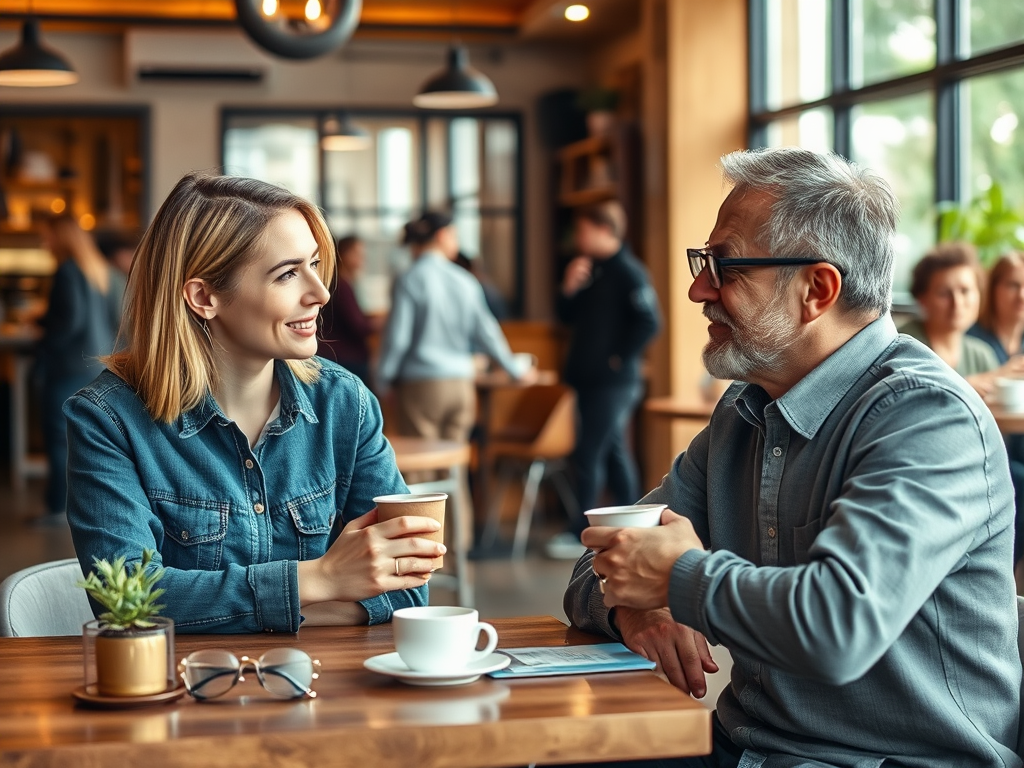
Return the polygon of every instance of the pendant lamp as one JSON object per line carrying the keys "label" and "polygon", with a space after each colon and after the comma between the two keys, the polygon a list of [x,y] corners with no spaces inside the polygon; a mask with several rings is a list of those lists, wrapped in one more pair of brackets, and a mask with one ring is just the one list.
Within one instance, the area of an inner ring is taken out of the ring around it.
{"label": "pendant lamp", "polygon": [[371,143],[369,132],[365,129],[351,122],[347,114],[343,113],[339,116],[328,116],[323,123],[321,133],[321,146],[324,151],[353,151],[367,149]]}
{"label": "pendant lamp", "polygon": [[79,76],[63,56],[45,47],[40,43],[39,22],[35,19],[26,19],[22,26],[20,44],[0,54],[0,85],[9,86],[36,87],[69,85],[78,82]]}
{"label": "pendant lamp", "polygon": [[470,109],[490,106],[497,103],[498,97],[495,87],[489,78],[469,66],[467,50],[463,47],[456,44],[449,49],[447,68],[427,81],[413,100],[414,106],[431,109]]}

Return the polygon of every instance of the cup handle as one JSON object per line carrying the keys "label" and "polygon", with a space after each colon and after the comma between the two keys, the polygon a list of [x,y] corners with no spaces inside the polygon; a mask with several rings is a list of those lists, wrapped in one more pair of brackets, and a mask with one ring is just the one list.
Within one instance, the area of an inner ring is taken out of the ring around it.
{"label": "cup handle", "polygon": [[495,650],[498,639],[497,633],[494,627],[488,623],[480,622],[476,626],[476,632],[482,631],[486,634],[488,638],[486,647],[481,650],[474,650],[471,660],[471,662],[479,661],[486,658]]}

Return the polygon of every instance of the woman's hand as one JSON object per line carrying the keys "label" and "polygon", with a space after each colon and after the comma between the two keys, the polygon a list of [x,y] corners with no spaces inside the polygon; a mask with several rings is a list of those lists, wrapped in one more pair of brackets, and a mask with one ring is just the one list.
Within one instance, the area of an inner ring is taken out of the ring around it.
{"label": "woman's hand", "polygon": [[336,601],[351,602],[376,596],[388,591],[411,589],[421,586],[428,581],[436,559],[446,552],[444,545],[417,536],[436,532],[441,528],[438,522],[427,517],[406,516],[379,523],[376,509],[346,524],[338,538],[321,558],[298,562],[299,597],[302,604]]}

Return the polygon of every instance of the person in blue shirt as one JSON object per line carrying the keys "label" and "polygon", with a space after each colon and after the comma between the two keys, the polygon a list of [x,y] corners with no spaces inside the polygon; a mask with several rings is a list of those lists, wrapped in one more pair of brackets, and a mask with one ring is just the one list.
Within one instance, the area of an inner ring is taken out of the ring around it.
{"label": "person in blue shirt", "polygon": [[450,215],[428,211],[405,226],[403,244],[409,246],[415,263],[395,281],[390,312],[382,335],[380,355],[376,371],[378,391],[384,396],[394,388],[399,431],[403,435],[465,442],[468,438],[476,416],[475,366],[473,356],[476,350],[487,354],[516,379],[531,380],[537,375],[531,366],[518,364],[494,315],[490,312],[479,280],[453,263],[459,251],[457,235]]}
{"label": "person in blue shirt", "polygon": [[139,560],[144,548],[156,549],[155,565],[164,565],[165,611],[181,632],[297,632],[300,623],[364,624],[388,621],[395,608],[425,604],[432,562],[445,548],[418,535],[438,530],[436,521],[412,516],[378,524],[373,497],[408,491],[382,429],[379,403],[353,374],[330,362],[316,359],[318,322],[335,264],[334,243],[316,207],[283,189],[251,179],[189,174],[175,186],[142,239],[127,285],[124,348],[106,359],[108,370],[67,402],[69,457],[68,517],[78,558],[87,572],[96,558]]}

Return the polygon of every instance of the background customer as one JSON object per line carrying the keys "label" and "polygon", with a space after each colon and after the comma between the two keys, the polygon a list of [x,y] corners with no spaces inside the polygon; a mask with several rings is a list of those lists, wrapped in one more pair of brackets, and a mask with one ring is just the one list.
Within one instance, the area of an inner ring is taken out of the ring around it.
{"label": "background customer", "polygon": [[356,235],[350,235],[340,239],[337,244],[338,256],[337,285],[322,313],[323,320],[318,355],[333,360],[356,375],[369,387],[370,383],[369,352],[368,339],[371,334],[379,330],[381,324],[363,312],[355,296],[354,285],[365,264],[365,245]]}

